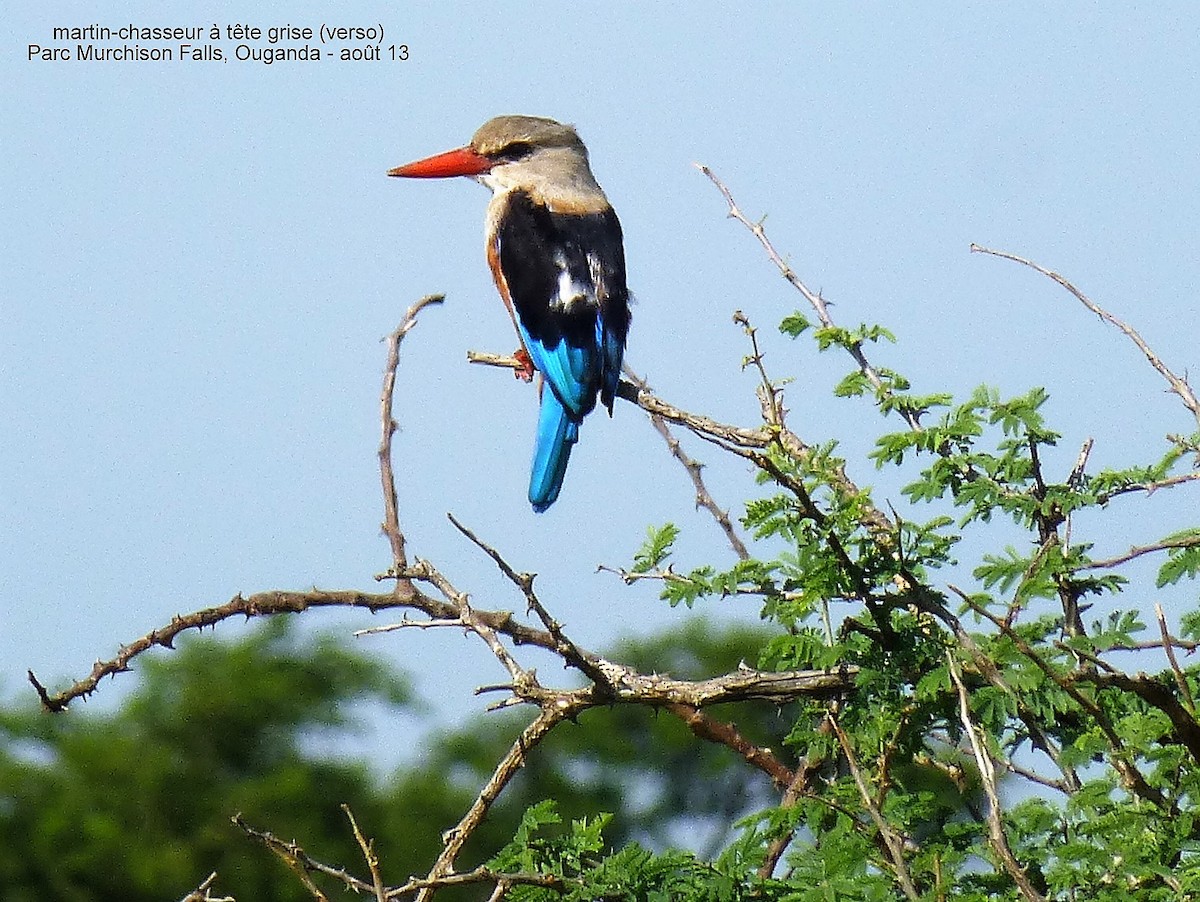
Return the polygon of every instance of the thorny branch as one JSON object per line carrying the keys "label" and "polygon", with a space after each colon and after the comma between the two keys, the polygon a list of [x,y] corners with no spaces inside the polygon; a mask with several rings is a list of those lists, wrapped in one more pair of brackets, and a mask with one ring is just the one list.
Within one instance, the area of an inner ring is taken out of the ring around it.
{"label": "thorny branch", "polygon": [[[740,560],[749,560],[749,552],[734,527],[727,511],[720,508],[711,495],[703,479],[702,472],[704,465],[688,455],[666,421],[660,414],[650,413],[649,418],[653,427],[664,440],[673,457],[683,466],[692,482],[695,493],[695,502],[697,509],[702,508],[708,511],[721,529],[734,552]],[[627,364],[622,371],[638,390],[650,391],[647,380],[637,375]]]}
{"label": "thorny branch", "polygon": [[[418,612],[427,618],[364,631],[376,632],[409,626],[457,626],[478,635],[509,672],[513,702],[535,704],[540,711],[500,762],[461,821],[445,834],[443,850],[425,878],[390,890],[383,885],[375,852],[347,811],[372,878],[368,881],[312,859],[296,842],[283,842],[268,832],[254,830],[238,817],[234,822],[288,865],[316,900],[327,898],[313,880],[314,873],[336,880],[355,891],[390,899],[415,891],[419,899],[429,899],[438,887],[465,882],[494,882],[498,889],[521,883],[549,886],[548,878],[493,874],[480,870],[468,875],[454,874],[454,863],[460,850],[537,744],[558,724],[592,707],[619,702],[662,707],[684,720],[698,737],[726,746],[781,785],[792,783],[793,775],[770,750],[755,747],[733,726],[705,716],[702,707],[744,699],[765,699],[781,704],[799,697],[828,698],[851,690],[856,669],[762,673],[745,669],[707,680],[685,681],[658,674],[646,675],[577,647],[542,604],[533,587],[534,575],[516,571],[496,550],[451,516],[454,526],[491,558],[525,598],[528,610],[537,616],[545,629],[525,625],[508,612],[478,609],[428,560],[409,561],[400,524],[391,455],[391,439],[396,427],[392,412],[400,343],[424,307],[442,300],[431,295],[414,304],[388,340],[388,358],[381,397],[380,469],[385,501],[384,531],[393,551],[393,567],[380,578],[397,580],[394,592],[374,594],[348,591],[266,592],[246,597],[239,595],[223,605],[180,616],[123,648],[113,660],[97,662],[89,676],[54,696],[30,673],[30,678],[46,708],[61,712],[71,700],[92,694],[102,678],[129,670],[132,659],[156,646],[169,647],[186,630],[213,626],[224,619],[300,612],[312,607],[333,606],[363,607],[373,611],[399,608]],[[593,685],[577,690],[548,690],[516,658],[505,643],[533,645],[555,652],[590,678]],[[633,392],[647,412],[678,422],[720,444],[764,447],[771,438],[756,430],[740,430],[680,411],[657,400],[643,386]],[[433,587],[436,595],[418,589],[420,582]]]}
{"label": "thorny branch", "polygon": [[402,569],[407,566],[404,536],[399,525],[398,502],[392,463],[392,441],[397,425],[393,415],[394,405],[393,401],[396,375],[399,362],[399,349],[401,341],[417,323],[417,317],[426,306],[444,303],[444,294],[431,294],[420,299],[410,306],[400,324],[388,337],[388,353],[381,397],[381,440],[378,452],[381,480],[385,506],[385,520],[382,528],[392,548],[394,568]]}
{"label": "thorny branch", "polygon": [[[827,303],[821,295],[810,290],[791,266],[776,249],[768,237],[761,220],[757,222],[751,221],[739,208],[730,191],[708,166],[697,163],[696,168],[711,180],[728,204],[728,216],[746,227],[758,241],[780,273],[810,304],[823,327],[832,328],[834,323],[829,313]],[[878,370],[868,361],[860,342],[851,345],[847,350],[875,390],[883,397],[891,396],[891,392]],[[921,431],[918,413],[901,406],[898,411],[912,430]]]}
{"label": "thorny branch", "polygon": [[[528,754],[552,729],[564,720],[576,717],[584,708],[580,705],[574,705],[565,698],[561,703],[549,702],[544,706],[536,719],[526,727],[501,760],[467,812],[460,821],[443,835],[443,850],[425,878],[430,881],[435,881],[451,873],[457,856],[470,836],[483,820],[491,806],[525,762]],[[417,902],[425,902],[433,896],[434,887],[425,887],[417,894]]]}
{"label": "thorny branch", "polygon": [[1171,391],[1178,396],[1200,425],[1200,402],[1185,378],[1177,375],[1162,361],[1136,330],[1091,300],[1070,282],[1058,273],[1017,255],[973,244],[970,248],[972,252],[987,254],[1022,264],[1053,280],[1072,294],[1086,307],[1104,321],[1116,327],[1134,343],[1154,369],[1168,382]]}
{"label": "thorny branch", "polygon": [[233,897],[219,897],[211,895],[211,889],[217,878],[217,873],[213,872],[192,891],[182,898],[179,902],[237,902]]}

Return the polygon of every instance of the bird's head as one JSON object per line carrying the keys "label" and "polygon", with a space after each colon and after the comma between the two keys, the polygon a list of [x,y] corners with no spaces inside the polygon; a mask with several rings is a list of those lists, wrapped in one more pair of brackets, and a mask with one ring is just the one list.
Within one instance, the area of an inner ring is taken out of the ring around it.
{"label": "bird's head", "polygon": [[549,198],[566,193],[601,193],[589,169],[587,150],[573,127],[548,118],[512,115],[493,118],[478,129],[468,145],[423,159],[389,170],[388,176],[412,178],[440,178],[462,176],[475,178],[497,192],[519,188]]}

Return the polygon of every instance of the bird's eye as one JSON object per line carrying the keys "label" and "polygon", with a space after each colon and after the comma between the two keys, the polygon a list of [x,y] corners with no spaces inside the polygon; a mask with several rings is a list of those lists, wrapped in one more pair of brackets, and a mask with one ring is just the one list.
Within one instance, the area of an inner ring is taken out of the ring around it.
{"label": "bird's eye", "polygon": [[504,147],[495,155],[498,160],[509,162],[516,161],[527,157],[533,152],[533,147],[531,143],[522,141],[517,141],[509,144]]}

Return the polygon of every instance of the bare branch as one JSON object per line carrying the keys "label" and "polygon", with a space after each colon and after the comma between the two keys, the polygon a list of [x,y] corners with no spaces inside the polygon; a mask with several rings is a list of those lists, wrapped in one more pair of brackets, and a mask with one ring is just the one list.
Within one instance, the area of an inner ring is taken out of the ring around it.
{"label": "bare branch", "polygon": [[770,749],[754,745],[740,732],[734,724],[718,721],[704,714],[696,707],[680,703],[673,703],[665,706],[666,710],[684,722],[693,734],[702,739],[728,747],[752,766],[766,774],[781,788],[788,786],[793,780],[794,774],[777,757]]}
{"label": "bare branch", "polygon": [[489,556],[501,571],[524,595],[528,611],[534,612],[557,643],[555,650],[567,664],[577,668],[599,685],[606,686],[607,674],[598,664],[599,658],[584,652],[571,640],[564,633],[561,625],[543,606],[534,589],[535,574],[517,572],[496,549],[481,540],[451,514],[447,514],[452,524],[466,537]]}
{"label": "bare branch", "polygon": [[500,639],[501,630],[497,630],[487,618],[476,617],[466,593],[459,591],[430,561],[418,560],[416,567],[410,568],[414,574],[419,573],[415,578],[425,580],[436,587],[446,598],[452,609],[456,611],[463,627],[479,636],[488,646],[510,675],[517,686],[536,685],[536,680],[515,659]]}
{"label": "bare branch", "polygon": [[410,606],[422,609],[430,602],[435,609],[441,604],[412,589],[411,595],[401,597],[391,594],[371,594],[354,591],[314,591],[308,592],[269,591],[245,597],[239,594],[226,604],[174,617],[167,626],[155,630],[122,647],[115,657],[106,661],[96,661],[88,677],[78,681],[62,692],[51,695],[30,670],[28,677],[38,694],[43,706],[51,712],[65,711],[71,700],[86,697],[95,691],[101,679],[128,671],[134,658],[156,646],[172,649],[175,640],[181,633],[191,629],[199,630],[235,616],[247,618],[287,613],[299,613],[312,607],[350,607],[365,608],[373,612],[397,606]]}
{"label": "bare branch", "polygon": [[362,833],[350,807],[346,803],[340,806],[347,817],[352,827],[352,831],[370,871],[374,892],[377,902],[386,902],[386,889],[381,875],[378,856],[374,848],[373,840],[367,840]]}
{"label": "bare branch", "polygon": [[1083,443],[1076,461],[1068,476],[1067,485],[1078,486],[1082,480],[1086,468],[1087,462],[1094,445],[1094,438],[1088,437]]}
{"label": "bare branch", "polygon": [[995,769],[992,758],[972,719],[968,694],[953,656],[947,651],[950,676],[958,691],[960,718],[970,742],[988,801],[987,823],[990,843],[994,851],[1024,897],[1035,902],[1044,902],[1045,898],[1032,884],[1013,854],[1005,833],[1001,816],[1001,805],[997,788]]}
{"label": "bare branch", "polygon": [[433,879],[421,878],[411,878],[404,884],[389,890],[386,899],[397,900],[421,890],[489,883],[496,883],[496,890],[488,899],[500,899],[514,885],[524,885],[541,887],[553,890],[562,891],[579,881],[568,880],[553,874],[527,873],[523,872],[511,873],[504,873],[482,866],[468,872],[448,874],[442,877]]}
{"label": "bare branch", "polygon": [[211,895],[211,888],[218,876],[216,872],[213,872],[194,890],[182,898],[181,902],[237,902],[233,897],[226,896],[218,897]]}
{"label": "bare branch", "polygon": [[1179,665],[1174,650],[1174,641],[1169,632],[1164,612],[1161,604],[1156,602],[1155,607],[1156,618],[1159,624],[1163,647],[1182,697],[1189,713],[1195,716],[1195,703],[1187,679]]}
{"label": "bare branch", "polygon": [[[227,604],[174,617],[167,626],[154,630],[122,648],[112,660],[96,662],[89,676],[52,695],[30,671],[29,678],[46,710],[64,712],[72,700],[90,695],[102,678],[129,671],[132,659],[157,646],[169,648],[183,631],[212,626],[230,617],[252,617],[301,612],[310,608],[327,607],[363,608],[373,612],[401,607],[412,608],[435,620],[462,624],[462,611],[451,603],[433,598],[412,587],[406,595],[371,594],[354,591],[265,592],[245,597],[237,595]],[[604,673],[607,685],[621,684],[620,697],[632,702],[653,705],[679,701],[702,706],[747,698],[768,698],[781,703],[801,697],[829,697],[849,690],[856,670],[849,667],[837,672],[803,671],[776,673],[741,671],[708,680],[689,682],[656,675],[649,676],[605,662],[597,655],[581,650],[581,656],[613,670]],[[519,623],[510,612],[470,608],[470,617],[476,625],[509,637],[517,645],[531,645],[555,652],[560,641],[548,632]],[[412,578],[427,578],[428,572],[423,565],[404,572]],[[417,627],[423,622],[405,621]]]}
{"label": "bare branch", "polygon": [[[770,436],[763,430],[741,428],[721,423],[710,418],[690,413],[659,399],[647,389],[623,380],[618,385],[617,396],[667,421],[684,426],[700,437],[729,450],[766,447],[770,442]],[[525,364],[516,357],[469,351],[468,359],[473,362],[505,368],[521,369]]]}
{"label": "bare branch", "polygon": [[[771,261],[779,270],[781,274],[808,302],[815,312],[822,326],[829,328],[835,327],[826,302],[820,294],[812,292],[777,251],[767,236],[761,221],[753,222],[738,207],[730,191],[708,166],[696,163],[696,167],[716,186],[728,204],[728,216],[746,227],[760,243]],[[892,393],[879,372],[868,360],[859,341],[847,347],[847,351],[879,395],[883,397],[890,397]],[[917,413],[900,405],[898,412],[912,430],[921,431]]]}
{"label": "bare branch", "polygon": [[410,306],[399,326],[387,338],[388,354],[381,396],[381,439],[378,455],[385,506],[385,519],[382,528],[390,543],[395,567],[401,569],[407,567],[405,540],[399,525],[397,496],[392,463],[392,438],[398,426],[394,418],[393,396],[399,359],[399,346],[404,337],[416,324],[418,315],[427,306],[444,302],[444,294],[431,294],[420,299]]}
{"label": "bare branch", "polygon": [[526,727],[501,760],[467,812],[458,823],[443,835],[444,848],[425,878],[432,884],[422,888],[416,897],[419,902],[428,902],[433,896],[433,883],[452,873],[455,860],[468,839],[483,820],[493,803],[526,761],[528,753],[544,739],[552,729],[564,720],[578,715],[583,707],[573,704],[568,696],[564,696],[561,704],[544,706],[537,718]]}
{"label": "bare branch", "polygon": [[1092,569],[1105,569],[1119,566],[1147,554],[1174,549],[1200,547],[1200,535],[1189,535],[1176,538],[1170,538],[1143,546],[1134,546],[1127,553],[1110,558],[1091,562],[1078,568],[1083,570]]}
{"label": "bare branch", "polygon": [[328,898],[313,881],[310,875],[314,873],[322,874],[340,882],[347,888],[356,892],[373,893],[373,885],[350,874],[343,868],[339,868],[328,865],[311,858],[298,843],[283,841],[268,831],[260,831],[253,828],[238,813],[230,820],[251,838],[262,844],[283,861],[297,876],[313,897],[320,902],[328,902]]}
{"label": "bare branch", "polygon": [[[695,502],[697,509],[703,508],[708,511],[721,529],[734,552],[742,560],[747,560],[750,556],[748,550],[735,529],[726,510],[722,510],[712,497],[704,482],[702,474],[703,464],[690,457],[684,450],[665,419],[657,413],[648,413],[651,424],[664,440],[673,457],[683,466],[692,482],[695,492]],[[650,391],[648,383],[627,365],[622,369],[628,379],[640,390]]]}
{"label": "bare branch", "polygon": [[776,431],[782,430],[784,417],[779,394],[779,390],[769,377],[766,371],[762,353],[757,340],[757,331],[748,318],[740,309],[733,313],[733,321],[741,326],[751,343],[752,352],[743,362],[743,368],[752,364],[759,373],[760,385],[757,393],[761,403],[763,418],[768,427]]}
{"label": "bare branch", "polygon": [[1070,282],[1061,275],[1025,258],[1007,252],[995,250],[971,243],[970,251],[991,255],[1022,264],[1053,280],[1072,294],[1086,307],[1104,321],[1116,327],[1134,343],[1152,366],[1170,384],[1170,390],[1178,396],[1200,425],[1200,401],[1192,390],[1185,377],[1177,376],[1155,353],[1136,330],[1091,300]]}

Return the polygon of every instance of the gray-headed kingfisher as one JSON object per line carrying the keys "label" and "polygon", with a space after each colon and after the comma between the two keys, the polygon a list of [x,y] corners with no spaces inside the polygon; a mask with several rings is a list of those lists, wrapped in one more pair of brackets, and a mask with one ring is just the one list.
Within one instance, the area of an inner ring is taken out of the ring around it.
{"label": "gray-headed kingfisher", "polygon": [[528,497],[535,511],[544,511],[557,499],[581,421],[595,407],[597,394],[611,415],[630,321],[621,225],[590,169],[587,150],[573,127],[542,117],[500,116],[479,127],[469,145],[389,170],[389,176],[427,178],[470,176],[493,190],[485,221],[486,255],[498,290],[513,320],[524,348],[518,355],[542,376],[540,410]]}

